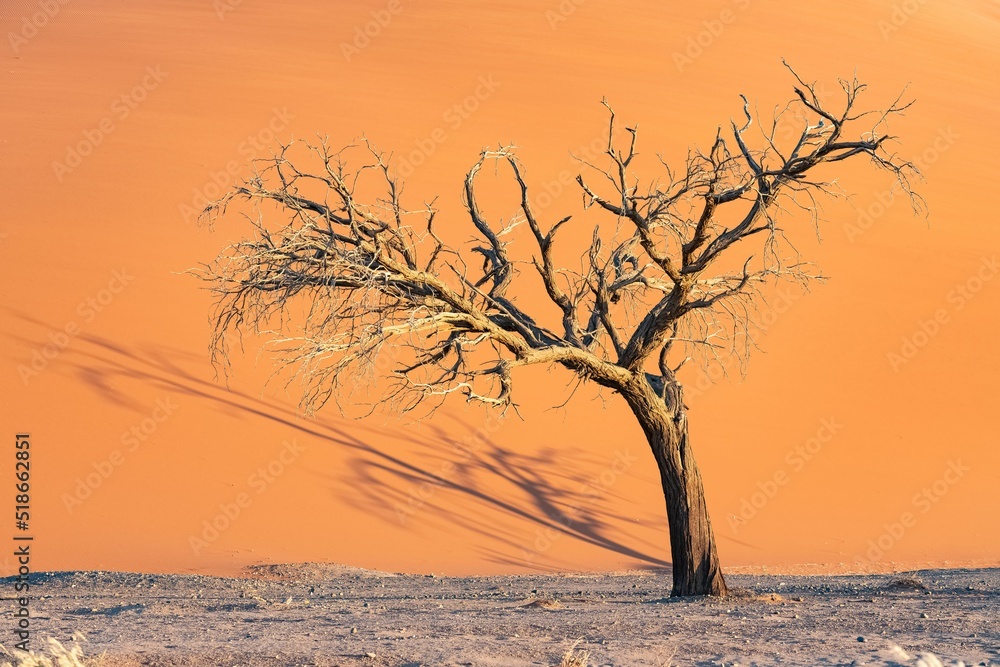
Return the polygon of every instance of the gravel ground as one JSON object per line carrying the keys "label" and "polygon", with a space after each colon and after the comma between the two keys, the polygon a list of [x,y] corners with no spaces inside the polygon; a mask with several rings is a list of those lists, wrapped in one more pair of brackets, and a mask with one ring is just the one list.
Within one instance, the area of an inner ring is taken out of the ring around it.
{"label": "gravel ground", "polygon": [[[242,578],[97,572],[40,573],[32,577],[33,648],[38,652],[49,635],[65,642],[75,631],[85,634],[84,652],[105,665],[333,666],[501,666],[556,665],[573,644],[589,654],[589,667],[660,665],[906,665],[935,667],[933,652],[944,665],[1000,665],[1000,570],[934,570],[898,575],[820,576],[732,575],[727,578],[737,594],[724,599],[673,600],[663,597],[670,585],[669,574],[637,572],[619,574],[458,577],[395,575],[327,565],[304,564],[253,568]],[[4,580],[5,600],[12,600],[13,579]]]}

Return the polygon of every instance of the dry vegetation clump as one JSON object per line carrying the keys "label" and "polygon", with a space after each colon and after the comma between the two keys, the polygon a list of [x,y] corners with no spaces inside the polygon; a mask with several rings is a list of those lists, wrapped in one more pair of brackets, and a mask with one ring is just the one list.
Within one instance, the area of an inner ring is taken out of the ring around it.
{"label": "dry vegetation clump", "polygon": [[928,590],[927,587],[920,578],[914,575],[905,575],[893,579],[885,588],[886,590],[903,591],[907,590],[916,591],[923,591]]}
{"label": "dry vegetation clump", "polygon": [[12,660],[5,660],[0,667],[93,667],[102,663],[101,659],[85,659],[81,644],[87,640],[81,633],[74,633],[71,638],[72,643],[69,647],[65,646],[55,638],[49,637],[46,641],[46,651],[38,653],[30,650],[24,651],[0,645],[0,651]]}
{"label": "dry vegetation clump", "polygon": [[[562,657],[561,662],[556,667],[588,667],[590,656],[589,652],[576,649],[582,640],[577,639]],[[676,653],[676,646],[673,651],[667,656],[657,655],[657,663],[658,667],[671,667],[674,656]]]}
{"label": "dry vegetation clump", "polygon": [[759,593],[750,589],[740,588],[730,588],[728,597],[740,600],[752,602],[761,602],[769,604],[778,604],[788,602],[798,602],[802,599],[788,599],[777,593],[772,592],[764,593]]}
{"label": "dry vegetation clump", "polygon": [[589,652],[576,649],[581,640],[576,640],[563,656],[561,661],[557,667],[588,667],[589,657]]}
{"label": "dry vegetation clump", "polygon": [[556,599],[554,598],[539,598],[522,605],[525,608],[540,608],[548,610],[558,610],[566,608]]}

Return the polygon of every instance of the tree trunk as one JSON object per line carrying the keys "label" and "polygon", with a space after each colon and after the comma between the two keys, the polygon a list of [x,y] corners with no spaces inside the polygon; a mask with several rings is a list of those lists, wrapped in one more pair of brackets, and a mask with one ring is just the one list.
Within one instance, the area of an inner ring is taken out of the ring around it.
{"label": "tree trunk", "polygon": [[667,509],[673,577],[672,596],[726,595],[728,590],[720,568],[714,536],[707,509],[702,479],[689,442],[687,422],[680,385],[674,382],[664,390],[660,387],[654,389],[647,378],[640,378],[622,393],[643,429],[658,466]]}

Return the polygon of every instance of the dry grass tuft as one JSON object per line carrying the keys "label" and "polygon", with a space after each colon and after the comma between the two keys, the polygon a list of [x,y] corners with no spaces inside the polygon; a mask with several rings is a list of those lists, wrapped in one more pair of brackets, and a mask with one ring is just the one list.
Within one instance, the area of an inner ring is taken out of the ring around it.
{"label": "dry grass tuft", "polygon": [[895,661],[904,663],[909,662],[912,658],[903,648],[898,645],[893,644],[888,651],[890,657]]}
{"label": "dry grass tuft", "polygon": [[928,590],[926,586],[919,577],[912,575],[905,575],[892,580],[884,589],[897,591],[908,590],[912,590],[921,591]]}
{"label": "dry grass tuft", "polygon": [[3,662],[0,667],[92,667],[96,664],[100,664],[100,658],[96,661],[85,660],[81,643],[87,640],[81,633],[74,633],[71,638],[73,643],[68,648],[54,638],[48,638],[46,642],[46,651],[37,653],[33,651],[23,651],[0,645],[0,651],[14,660]]}
{"label": "dry grass tuft", "polygon": [[573,644],[563,656],[561,661],[557,667],[587,667],[590,655],[588,651],[577,651],[576,648],[581,640],[577,640]]}
{"label": "dry grass tuft", "polygon": [[731,588],[727,597],[739,600],[754,602],[762,602],[768,604],[779,604],[791,601],[801,601],[799,600],[790,600],[774,592],[766,593],[758,593],[749,589],[739,588]]}
{"label": "dry grass tuft", "polygon": [[559,601],[553,598],[539,598],[521,606],[524,608],[540,608],[548,610],[559,610],[565,608]]}

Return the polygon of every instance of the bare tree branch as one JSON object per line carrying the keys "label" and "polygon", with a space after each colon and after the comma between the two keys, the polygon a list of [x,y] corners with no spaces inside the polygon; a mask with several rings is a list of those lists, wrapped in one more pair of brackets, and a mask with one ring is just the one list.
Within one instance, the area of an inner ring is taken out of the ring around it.
{"label": "bare tree branch", "polygon": [[[821,167],[864,155],[892,176],[918,210],[923,203],[909,185],[916,168],[887,150],[889,120],[910,107],[899,97],[885,110],[861,110],[856,103],[866,87],[855,79],[840,82],[844,97],[838,109],[790,68],[795,79],[794,96],[764,128],[744,95],[741,120],[730,122],[729,141],[719,129],[708,152],[691,151],[678,172],[661,159],[667,177],[642,187],[636,173],[638,129],[627,126],[619,142],[615,114],[609,103],[605,165],[587,164],[610,184],[611,194],[603,195],[582,175],[577,177],[584,199],[615,221],[595,223],[580,272],[558,265],[553,251],[556,235],[573,217],[567,214],[544,223],[531,205],[530,181],[512,145],[483,151],[466,175],[462,195],[475,241],[466,248],[447,242],[435,229],[440,226],[433,203],[407,210],[389,161],[366,140],[335,153],[326,143],[284,145],[273,157],[257,162],[254,174],[205,211],[210,224],[236,200],[250,201],[254,238],[234,243],[200,273],[215,293],[213,358],[225,367],[230,357],[229,334],[251,333],[271,338],[283,363],[304,385],[303,405],[310,411],[357,389],[356,377],[375,377],[376,361],[390,359],[390,384],[381,398],[405,411],[455,393],[491,406],[511,406],[515,369],[532,364],[557,364],[611,389],[651,372],[663,388],[677,381],[669,359],[679,342],[683,359],[746,355],[751,346],[751,316],[771,284],[785,279],[805,284],[820,277],[794,250],[777,220],[800,210],[818,220],[818,195],[838,196],[833,184],[815,176]],[[508,165],[519,192],[515,215],[505,224],[491,223],[477,202],[477,176],[487,162]],[[525,313],[510,295],[533,287],[517,267],[528,262],[558,316],[557,332],[547,328],[551,313]],[[775,134],[789,114],[799,129],[786,143]],[[280,334],[292,320],[302,322],[294,335]],[[867,118],[874,123],[850,136],[850,129]],[[273,224],[273,210],[286,216],[283,225]],[[762,139],[756,146],[749,135],[756,125]],[[739,260],[741,271],[718,270]]]}

